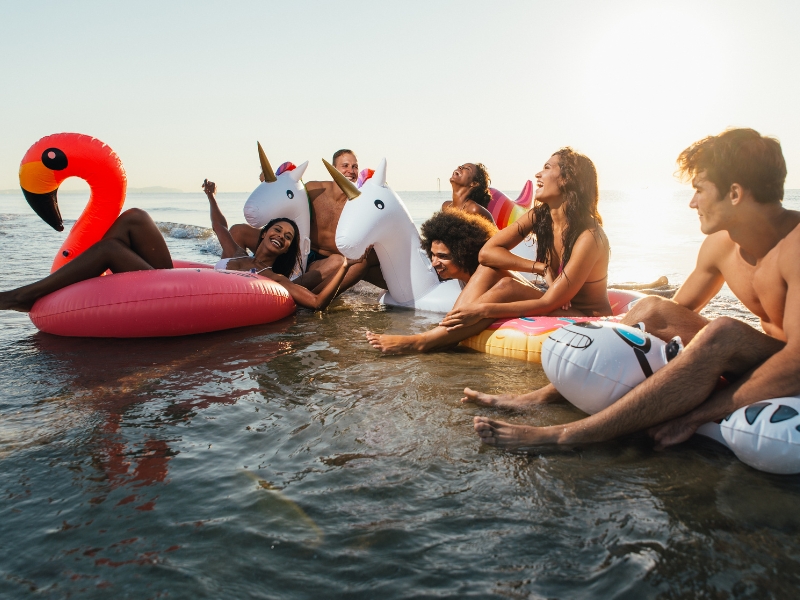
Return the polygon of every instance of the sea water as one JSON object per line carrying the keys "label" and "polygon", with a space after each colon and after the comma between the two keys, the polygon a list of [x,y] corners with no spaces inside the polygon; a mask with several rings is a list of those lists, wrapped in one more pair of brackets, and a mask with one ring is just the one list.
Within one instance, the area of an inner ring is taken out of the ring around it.
{"label": "sea water", "polygon": [[[377,307],[377,293],[367,287],[341,296],[324,314],[302,310],[281,322],[251,328],[171,339],[115,340],[61,338],[37,332],[24,313],[0,312],[0,596],[5,597],[223,598],[494,597],[507,598],[794,597],[799,586],[800,478],[767,475],[746,467],[721,446],[700,436],[667,452],[654,452],[649,438],[640,434],[609,443],[516,455],[481,446],[472,430],[472,416],[486,415],[539,426],[580,419],[581,413],[568,405],[544,406],[525,416],[458,403],[463,386],[490,391],[531,389],[547,383],[539,366],[467,351],[384,358],[364,343],[364,331],[404,333],[424,330],[436,320],[423,314]],[[702,237],[688,194],[639,191],[602,193],[600,208],[612,247],[610,282],[651,281],[664,274],[676,285],[691,271]],[[33,215],[20,194],[0,195],[1,288],[8,289],[44,276],[63,238]],[[208,229],[207,204],[202,194],[131,194],[125,205],[146,208],[159,223],[174,257],[213,262],[219,249]],[[429,192],[401,193],[418,225],[447,197]],[[725,288],[704,314],[737,316],[756,324]],[[60,200],[67,227],[81,210],[87,194],[62,194]],[[231,223],[239,220],[246,194],[220,194],[220,202]],[[800,209],[800,192],[788,192],[786,205]]]}

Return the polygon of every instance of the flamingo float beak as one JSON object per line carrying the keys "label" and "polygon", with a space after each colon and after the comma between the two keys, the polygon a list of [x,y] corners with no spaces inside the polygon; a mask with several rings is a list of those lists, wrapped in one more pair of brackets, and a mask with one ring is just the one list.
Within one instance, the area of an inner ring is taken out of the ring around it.
{"label": "flamingo float beak", "polygon": [[[54,163],[55,170],[45,165],[43,161],[39,160],[23,163],[20,167],[19,176],[21,189],[28,203],[38,216],[57,231],[64,231],[63,221],[58,204],[57,191],[61,181],[56,176],[57,171],[66,168],[67,159],[60,150],[60,155],[56,154],[56,149],[49,149],[43,154],[43,158],[49,158],[48,162]],[[49,151],[55,157],[47,157]]]}

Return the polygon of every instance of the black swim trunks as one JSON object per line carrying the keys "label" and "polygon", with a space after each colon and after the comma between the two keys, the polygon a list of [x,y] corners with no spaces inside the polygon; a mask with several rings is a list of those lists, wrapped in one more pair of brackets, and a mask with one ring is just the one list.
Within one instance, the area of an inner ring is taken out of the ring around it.
{"label": "black swim trunks", "polygon": [[311,249],[308,255],[307,260],[306,271],[312,263],[321,260],[328,258],[328,256],[323,255],[312,249]]}

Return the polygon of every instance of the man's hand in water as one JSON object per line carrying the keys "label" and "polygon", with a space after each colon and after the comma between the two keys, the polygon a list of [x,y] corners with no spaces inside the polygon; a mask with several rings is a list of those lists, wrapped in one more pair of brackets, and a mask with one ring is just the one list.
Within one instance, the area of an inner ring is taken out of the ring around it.
{"label": "man's hand in water", "polygon": [[480,304],[463,305],[449,312],[440,323],[441,326],[446,327],[448,331],[473,325],[482,319],[487,317],[484,313],[484,305]]}
{"label": "man's hand in water", "polygon": [[216,184],[213,182],[205,179],[201,187],[207,195],[211,195],[215,194],[216,190]]}

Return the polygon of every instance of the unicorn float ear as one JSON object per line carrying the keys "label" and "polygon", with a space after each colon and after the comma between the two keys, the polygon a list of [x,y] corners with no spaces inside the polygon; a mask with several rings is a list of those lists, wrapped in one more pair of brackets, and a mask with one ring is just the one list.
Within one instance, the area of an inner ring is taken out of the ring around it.
{"label": "unicorn float ear", "polygon": [[326,168],[336,184],[345,194],[350,201],[358,197],[361,193],[355,185],[323,158],[322,160]]}
{"label": "unicorn float ear", "polygon": [[378,185],[381,187],[386,187],[386,180],[387,162],[384,157],[375,171],[375,173],[371,179]]}
{"label": "unicorn float ear", "polygon": [[261,142],[257,142],[258,148],[259,158],[263,173],[265,182],[274,182],[278,180],[272,168],[260,143]]}
{"label": "unicorn float ear", "polygon": [[305,162],[298,166],[294,169],[288,172],[291,179],[292,179],[296,182],[300,180],[308,166],[308,161]]}

